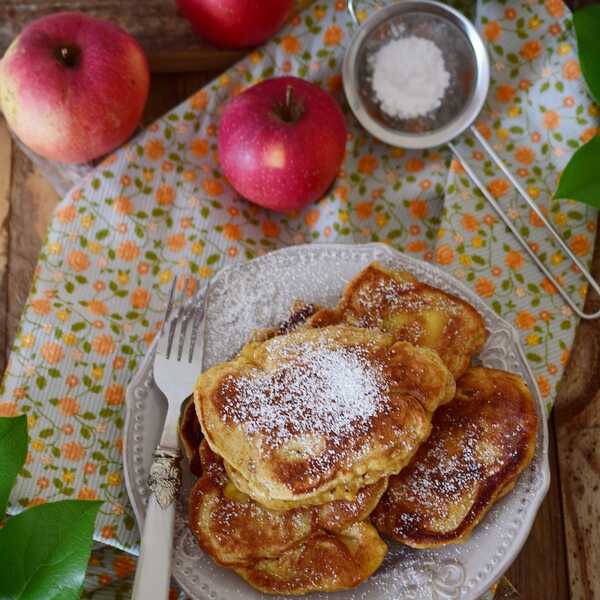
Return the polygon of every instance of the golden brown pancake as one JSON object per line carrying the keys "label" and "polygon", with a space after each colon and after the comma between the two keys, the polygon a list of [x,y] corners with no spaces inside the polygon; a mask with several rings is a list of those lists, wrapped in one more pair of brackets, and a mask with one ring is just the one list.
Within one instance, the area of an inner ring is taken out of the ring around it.
{"label": "golden brown pancake", "polygon": [[392,335],[396,339],[435,350],[456,379],[466,370],[472,357],[480,351],[486,339],[487,335],[483,318],[471,305],[454,295],[420,282],[410,273],[387,269],[377,263],[373,263],[360,272],[346,287],[338,306],[333,309],[322,308],[307,320],[307,326],[319,327],[343,323],[359,327],[376,328]]}
{"label": "golden brown pancake", "polygon": [[397,475],[390,477],[388,490],[371,516],[372,521],[379,531],[387,534],[400,542],[416,548],[431,548],[447,544],[464,542],[494,503],[512,489],[518,477],[534,456],[538,423],[538,418],[534,401],[524,381],[519,376],[499,370],[478,367],[469,369],[458,382],[455,399],[434,413],[432,434],[419,449],[409,466]]}
{"label": "golden brown pancake", "polygon": [[201,464],[198,449],[203,438],[202,432],[197,417],[193,400],[193,396],[189,396],[185,401],[181,409],[181,413],[178,425],[179,438],[183,452],[189,463],[191,472],[199,478],[201,475]]}
{"label": "golden brown pancake", "polygon": [[227,477],[221,459],[211,451],[204,440],[200,446],[203,475],[196,483],[189,499],[190,525],[202,548],[218,563],[224,566],[236,566],[249,565],[263,558],[277,558],[285,551],[312,536],[321,532],[339,533],[351,525],[367,518],[377,504],[387,486],[386,478],[359,491],[356,502],[335,501],[318,507],[302,508],[285,511],[272,511],[259,505],[236,488]]}
{"label": "golden brown pancake", "polygon": [[204,435],[212,449],[239,475],[235,485],[264,506],[276,509],[323,503],[326,492],[342,488],[354,494],[361,488],[403,468],[429,433],[432,412],[454,395],[455,385],[453,377],[433,351],[404,342],[395,342],[392,336],[373,330],[343,326],[306,329],[258,343],[248,343],[235,359],[212,368],[201,375],[196,386],[195,402]]}
{"label": "golden brown pancake", "polygon": [[337,534],[322,532],[316,534],[273,559],[262,559],[251,566],[234,568],[236,572],[254,587],[265,593],[298,595],[313,592],[331,592],[356,587],[374,573],[381,564],[388,548],[369,522],[359,522],[349,527],[341,533]]}

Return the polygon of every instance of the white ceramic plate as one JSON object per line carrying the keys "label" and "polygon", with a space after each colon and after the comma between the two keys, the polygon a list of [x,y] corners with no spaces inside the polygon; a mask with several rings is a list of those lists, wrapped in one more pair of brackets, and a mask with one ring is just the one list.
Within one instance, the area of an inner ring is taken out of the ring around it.
{"label": "white ceramic plate", "polygon": [[[485,366],[507,370],[523,376],[536,398],[540,422],[535,458],[520,478],[514,490],[491,510],[466,544],[446,547],[435,551],[418,551],[389,541],[389,553],[377,573],[357,589],[333,594],[313,594],[310,599],[331,600],[403,600],[478,599],[508,567],[523,545],[549,485],[548,436],[543,406],[537,386],[521,349],[515,330],[458,280],[434,266],[399,253],[382,244],[352,245],[310,245],[286,248],[245,263],[224,268],[213,279],[208,294],[204,368],[229,359],[238,351],[254,329],[273,325],[286,318],[290,306],[295,298],[330,306],[336,303],[346,283],[368,264],[376,260],[411,272],[421,280],[465,299],[483,315],[490,335],[485,347],[477,360]],[[152,452],[158,441],[166,409],[165,401],[152,380],[150,352],[127,390],[127,412],[124,456],[126,481],[130,499],[141,530],[148,496],[146,481]],[[186,498],[190,483],[188,479],[178,504],[172,573],[185,592],[197,600],[251,600],[271,598],[254,590],[235,574],[214,564],[200,549],[187,525]]]}

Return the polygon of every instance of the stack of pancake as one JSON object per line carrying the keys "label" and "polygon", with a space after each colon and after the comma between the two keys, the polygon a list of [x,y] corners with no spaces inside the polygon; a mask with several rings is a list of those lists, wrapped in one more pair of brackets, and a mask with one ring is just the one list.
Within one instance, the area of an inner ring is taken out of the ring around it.
{"label": "stack of pancake", "polygon": [[192,469],[199,477],[190,496],[190,524],[202,548],[221,566],[231,568],[257,589],[267,593],[288,594],[341,590],[357,586],[379,568],[387,549],[379,532],[412,547],[427,548],[464,541],[496,500],[509,491],[534,454],[537,426],[536,407],[524,381],[515,374],[468,365],[486,341],[485,323],[477,311],[462,299],[419,282],[409,273],[391,271],[374,262],[348,284],[336,308],[322,308],[297,302],[287,322],[276,328],[258,331],[233,360],[209,369],[199,377],[194,399],[184,409],[181,426],[182,441]]}

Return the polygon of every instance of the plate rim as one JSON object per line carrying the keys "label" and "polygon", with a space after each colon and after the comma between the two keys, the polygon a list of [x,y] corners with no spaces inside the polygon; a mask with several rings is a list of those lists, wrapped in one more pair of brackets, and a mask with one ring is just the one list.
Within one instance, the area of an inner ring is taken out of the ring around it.
{"label": "plate rim", "polygon": [[[521,363],[534,387],[533,391],[541,423],[541,429],[535,454],[542,453],[539,472],[540,482],[531,498],[530,507],[514,537],[510,552],[497,561],[496,566],[487,573],[468,594],[460,597],[475,600],[506,572],[520,552],[530,533],[542,503],[549,489],[551,478],[548,453],[549,445],[548,415],[536,381],[514,326],[502,317],[494,313],[498,322],[502,324],[510,334]],[[312,243],[288,246],[274,250],[248,261],[241,261],[225,266],[216,273],[208,284],[206,292],[230,272],[246,268],[253,263],[267,262],[277,255],[300,251],[339,250],[376,248],[385,252],[392,258],[397,257],[422,268],[440,273],[445,278],[451,278],[453,282],[480,312],[482,306],[488,313],[491,309],[473,290],[453,275],[434,264],[419,259],[380,242],[360,244],[330,243]],[[126,489],[141,535],[143,531],[145,507],[134,500],[137,494],[129,464],[131,453],[129,434],[132,424],[134,401],[134,390],[142,386],[151,388],[152,380],[148,375],[158,339],[154,339],[139,367],[127,386],[126,393],[124,432],[123,465]],[[173,569],[172,575],[186,594],[197,600],[204,600],[184,582]]]}

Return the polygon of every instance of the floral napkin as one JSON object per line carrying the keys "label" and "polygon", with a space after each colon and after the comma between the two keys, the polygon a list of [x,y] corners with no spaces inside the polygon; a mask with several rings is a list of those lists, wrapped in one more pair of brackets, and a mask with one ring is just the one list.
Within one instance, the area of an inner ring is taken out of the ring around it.
{"label": "floral napkin", "polygon": [[[139,538],[123,482],[122,457],[125,388],[155,336],[171,281],[178,272],[208,280],[222,266],[254,257],[286,245],[313,242],[385,242],[416,257],[439,264],[472,287],[518,329],[548,408],[568,357],[577,320],[497,218],[445,148],[413,153],[383,145],[363,132],[344,103],[339,66],[354,29],[344,1],[314,2],[272,41],[170,112],[109,158],[62,200],[51,224],[5,378],[0,415],[28,413],[31,439],[27,465],[12,494],[12,511],[49,500],[70,497],[104,500],[96,534],[99,540],[135,552]],[[550,200],[560,171],[576,147],[592,135],[598,110],[584,89],[569,13],[560,0],[505,2],[497,1],[479,3],[477,23],[490,48],[493,81],[487,105],[477,126],[509,164],[578,255],[587,262],[594,242],[596,213],[585,205]],[[348,126],[347,156],[338,180],[325,198],[294,216],[281,216],[259,209],[238,198],[220,173],[215,149],[219,119],[225,100],[260,80],[285,73],[314,80],[336,95],[345,112]],[[529,211],[471,138],[463,136],[460,145],[515,222],[575,297],[583,301],[587,290],[569,262],[548,240],[535,215]],[[367,2],[360,9],[361,19],[374,7]],[[120,558],[119,570],[130,569],[130,563]]]}

